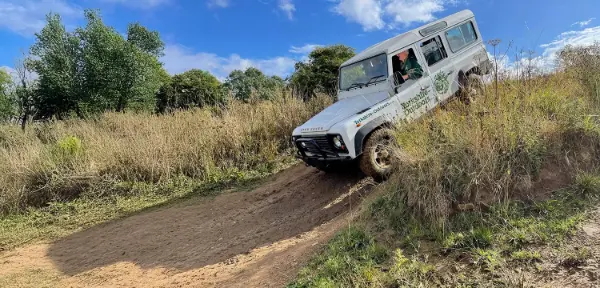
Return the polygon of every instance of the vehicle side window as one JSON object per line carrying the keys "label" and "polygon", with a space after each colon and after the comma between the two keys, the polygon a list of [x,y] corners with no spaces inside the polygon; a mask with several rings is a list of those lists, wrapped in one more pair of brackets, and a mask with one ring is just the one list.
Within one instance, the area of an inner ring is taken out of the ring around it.
{"label": "vehicle side window", "polygon": [[473,23],[470,21],[451,29],[446,32],[446,37],[449,44],[450,48],[453,52],[457,52],[464,47],[476,41],[477,39],[477,35],[474,28]]}
{"label": "vehicle side window", "polygon": [[443,44],[440,35],[421,43],[420,47],[425,58],[429,67],[439,62],[448,57],[446,50]]}
{"label": "vehicle side window", "polygon": [[411,48],[394,55],[392,58],[393,74],[394,80],[396,85],[400,85],[409,80],[415,80],[420,79],[423,75],[423,71],[422,67],[419,62],[413,49]]}

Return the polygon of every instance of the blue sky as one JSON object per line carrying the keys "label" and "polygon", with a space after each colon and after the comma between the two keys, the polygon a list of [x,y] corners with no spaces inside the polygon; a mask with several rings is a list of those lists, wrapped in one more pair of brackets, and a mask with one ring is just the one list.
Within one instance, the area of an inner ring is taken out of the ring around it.
{"label": "blue sky", "polygon": [[88,8],[100,8],[105,22],[124,33],[128,23],[138,21],[151,29],[159,31],[166,44],[165,55],[162,59],[167,70],[172,74],[195,68],[209,71],[223,80],[230,71],[254,66],[271,75],[285,76],[292,72],[294,63],[303,59],[315,46],[341,43],[356,48],[357,52],[371,45],[433,20],[463,9],[471,9],[475,14],[485,40],[496,38],[502,39],[502,53],[506,48],[506,44],[512,41],[511,58],[518,50],[536,50],[535,58],[545,65],[551,65],[554,53],[566,44],[581,45],[600,41],[600,19],[595,19],[600,9],[600,1],[591,0],[554,1],[550,0],[321,0],[0,0],[0,66],[9,69],[34,40],[34,33],[44,27],[44,14],[51,12],[60,13],[69,28],[83,23],[82,10]]}

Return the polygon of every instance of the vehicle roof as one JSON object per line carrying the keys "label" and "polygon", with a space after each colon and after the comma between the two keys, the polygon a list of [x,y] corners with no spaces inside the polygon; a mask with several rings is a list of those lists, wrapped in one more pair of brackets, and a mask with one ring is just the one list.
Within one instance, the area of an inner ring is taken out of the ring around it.
{"label": "vehicle roof", "polygon": [[441,22],[446,21],[449,28],[463,21],[474,17],[473,11],[468,10],[464,10],[444,18],[427,24],[379,43],[372,46],[359,53],[342,64],[344,66],[369,58],[381,54],[388,54],[420,40],[424,38],[419,34],[419,30]]}

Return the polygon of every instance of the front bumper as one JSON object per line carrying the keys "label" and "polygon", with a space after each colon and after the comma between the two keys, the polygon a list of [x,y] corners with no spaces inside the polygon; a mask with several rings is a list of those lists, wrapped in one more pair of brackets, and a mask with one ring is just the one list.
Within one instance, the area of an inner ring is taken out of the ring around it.
{"label": "front bumper", "polygon": [[351,157],[347,155],[340,155],[340,151],[334,148],[329,141],[328,136],[325,135],[321,136],[311,136],[299,137],[294,140],[298,153],[296,157],[311,166],[321,166],[327,163],[346,161],[352,161]]}

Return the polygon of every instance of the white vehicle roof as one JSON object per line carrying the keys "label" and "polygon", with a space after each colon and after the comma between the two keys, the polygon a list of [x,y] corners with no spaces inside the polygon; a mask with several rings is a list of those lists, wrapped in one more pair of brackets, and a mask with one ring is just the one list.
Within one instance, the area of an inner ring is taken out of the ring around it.
{"label": "white vehicle roof", "polygon": [[447,23],[447,27],[451,27],[463,21],[474,17],[473,11],[468,10],[464,10],[444,18],[399,35],[372,46],[359,53],[342,64],[344,66],[381,54],[388,54],[396,51],[406,46],[414,43],[424,38],[418,31],[445,21]]}

